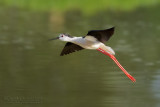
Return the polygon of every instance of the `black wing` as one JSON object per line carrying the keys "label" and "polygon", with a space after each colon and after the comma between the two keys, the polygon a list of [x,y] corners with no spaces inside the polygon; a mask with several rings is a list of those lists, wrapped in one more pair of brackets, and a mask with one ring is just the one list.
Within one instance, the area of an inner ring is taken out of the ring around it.
{"label": "black wing", "polygon": [[61,56],[71,53],[77,51],[78,51],[83,49],[85,49],[80,46],[70,42],[67,42],[60,55]]}
{"label": "black wing", "polygon": [[113,35],[114,31],[114,27],[111,27],[113,28],[102,30],[92,30],[88,32],[87,36],[93,36],[94,37],[99,41],[103,43],[109,40],[109,38]]}

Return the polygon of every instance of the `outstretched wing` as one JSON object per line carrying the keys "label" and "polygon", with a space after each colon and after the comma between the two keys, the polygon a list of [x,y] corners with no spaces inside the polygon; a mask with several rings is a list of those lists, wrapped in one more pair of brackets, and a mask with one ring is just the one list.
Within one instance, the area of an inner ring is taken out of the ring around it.
{"label": "outstretched wing", "polygon": [[85,49],[80,46],[70,42],[67,42],[60,55],[61,56],[66,55],[70,53],[78,51],[83,49]]}
{"label": "outstretched wing", "polygon": [[91,36],[95,37],[98,41],[99,41],[103,43],[104,43],[109,40],[109,38],[113,35],[114,31],[114,27],[111,27],[113,28],[102,30],[92,30],[88,32],[87,36],[84,37]]}

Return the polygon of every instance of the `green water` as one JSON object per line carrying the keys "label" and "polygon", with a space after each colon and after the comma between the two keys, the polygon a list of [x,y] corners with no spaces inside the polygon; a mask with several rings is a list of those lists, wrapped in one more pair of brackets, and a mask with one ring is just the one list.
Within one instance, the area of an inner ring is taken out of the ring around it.
{"label": "green water", "polygon": [[[160,8],[160,5],[151,5],[135,7],[134,9],[129,11],[119,10],[114,10],[103,9],[87,15],[82,8],[70,8],[64,12],[50,9],[48,10],[35,10],[31,8],[27,8],[22,5],[18,6],[5,3],[2,3],[0,7],[0,106],[3,107],[159,107],[160,105],[160,50],[160,26],[159,22],[160,16],[159,12]],[[136,78],[136,83],[132,83],[110,58],[97,51],[89,50],[84,50],[61,57],[60,53],[66,43],[59,41],[55,41],[49,42],[48,39],[58,36],[61,33],[68,33],[74,36],[83,36],[87,34],[88,30],[95,29],[103,29],[115,26],[115,33],[112,37],[106,44],[112,47],[116,53],[116,57],[119,61],[130,74]]]}

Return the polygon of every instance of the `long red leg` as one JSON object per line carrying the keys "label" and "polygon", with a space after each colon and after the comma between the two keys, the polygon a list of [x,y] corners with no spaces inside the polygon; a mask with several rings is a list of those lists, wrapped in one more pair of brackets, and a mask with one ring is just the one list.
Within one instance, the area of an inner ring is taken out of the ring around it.
{"label": "long red leg", "polygon": [[129,74],[122,66],[115,57],[114,55],[110,54],[104,50],[100,48],[98,49],[97,50],[106,55],[110,57],[117,65],[127,76],[127,77],[133,81],[134,82],[136,82],[136,79]]}

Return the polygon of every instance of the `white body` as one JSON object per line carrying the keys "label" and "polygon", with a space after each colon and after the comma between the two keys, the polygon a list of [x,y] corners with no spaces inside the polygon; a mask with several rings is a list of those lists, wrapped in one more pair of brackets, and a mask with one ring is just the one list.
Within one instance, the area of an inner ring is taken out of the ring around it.
{"label": "white body", "polygon": [[63,35],[60,35],[59,38],[60,40],[70,42],[78,45],[86,49],[96,49],[100,48],[113,55],[115,55],[115,53],[113,49],[111,47],[107,46],[101,42],[100,42],[95,38],[91,36],[86,36],[85,38],[81,37],[75,37],[71,38],[67,36]]}

